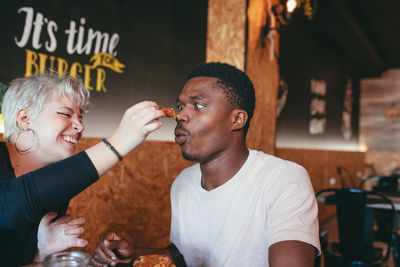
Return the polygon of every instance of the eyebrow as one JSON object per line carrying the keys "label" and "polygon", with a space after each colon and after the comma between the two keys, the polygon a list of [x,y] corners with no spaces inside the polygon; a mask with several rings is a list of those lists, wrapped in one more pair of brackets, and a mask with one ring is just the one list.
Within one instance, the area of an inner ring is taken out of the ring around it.
{"label": "eyebrow", "polygon": [[[203,100],[208,98],[202,95],[197,95],[199,96],[195,95],[197,96],[190,96],[189,98],[191,101],[196,100]],[[180,102],[182,101],[178,98],[177,97],[176,103]]]}
{"label": "eyebrow", "polygon": [[206,99],[206,97],[201,95],[197,96],[192,96],[188,98],[191,100],[201,100]]}

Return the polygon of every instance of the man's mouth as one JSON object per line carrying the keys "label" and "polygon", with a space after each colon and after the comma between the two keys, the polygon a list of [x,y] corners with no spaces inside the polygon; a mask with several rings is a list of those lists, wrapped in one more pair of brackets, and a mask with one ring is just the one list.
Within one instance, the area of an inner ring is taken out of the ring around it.
{"label": "man's mouth", "polygon": [[189,131],[186,130],[180,127],[176,127],[175,130],[175,142],[179,145],[180,145],[184,144],[189,137],[190,134]]}

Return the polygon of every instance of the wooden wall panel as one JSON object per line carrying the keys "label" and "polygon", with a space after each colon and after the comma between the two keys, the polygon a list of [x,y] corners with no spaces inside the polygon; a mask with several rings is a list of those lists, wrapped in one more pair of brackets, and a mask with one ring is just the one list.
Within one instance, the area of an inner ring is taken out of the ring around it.
{"label": "wooden wall panel", "polygon": [[[87,221],[85,227],[86,231],[82,236],[88,239],[89,243],[83,250],[92,253],[97,243],[99,236],[107,230],[112,230],[121,234],[138,246],[155,247],[164,247],[169,244],[170,212],[170,205],[169,192],[172,182],[182,169],[193,164],[182,159],[179,146],[171,142],[146,141],[136,150],[126,157],[93,185],[72,199],[68,212],[75,217],[84,216]],[[79,145],[79,149],[84,149],[100,141],[100,139],[83,138]]]}
{"label": "wooden wall panel", "polygon": [[245,41],[246,4],[246,0],[209,0],[207,30],[206,62],[224,62],[233,65],[242,70],[244,70],[245,62]]}
{"label": "wooden wall panel", "polygon": [[[361,181],[359,174],[363,174],[365,163],[365,152],[334,151],[298,149],[277,148],[275,156],[295,162],[303,166],[308,171],[315,193],[325,188],[339,188],[341,185],[337,169],[338,166],[342,166],[348,170],[356,185],[358,185]],[[332,215],[335,211],[334,207],[328,207],[320,204],[319,215],[320,221]],[[345,171],[342,172],[347,186],[351,186],[351,181]],[[330,184],[329,181],[332,177],[336,180],[336,184]]]}
{"label": "wooden wall panel", "polygon": [[400,99],[400,69],[391,69],[381,74],[381,77],[365,78],[360,80],[360,116],[359,123],[360,133],[359,135],[361,143],[368,151],[399,151],[400,149]]}
{"label": "wooden wall panel", "polygon": [[[276,119],[276,104],[278,88],[279,74],[279,69],[276,58],[270,61],[270,53],[271,43],[265,40],[266,46],[262,48],[260,35],[261,27],[265,24],[266,16],[266,1],[262,0],[250,0],[248,8],[248,33],[247,56],[247,73],[253,82],[255,87],[256,95],[256,109],[248,133],[247,142],[249,147],[272,154],[274,153],[275,141]],[[275,38],[275,49],[277,45],[278,38]]]}

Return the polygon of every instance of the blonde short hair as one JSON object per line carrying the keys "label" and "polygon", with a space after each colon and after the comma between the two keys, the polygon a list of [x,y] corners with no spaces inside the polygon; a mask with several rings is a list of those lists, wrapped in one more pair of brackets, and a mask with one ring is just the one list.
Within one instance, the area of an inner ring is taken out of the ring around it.
{"label": "blonde short hair", "polygon": [[31,113],[32,119],[36,119],[39,114],[44,108],[47,101],[50,96],[65,96],[69,98],[72,103],[80,108],[82,113],[85,113],[89,107],[89,101],[90,93],[84,86],[81,79],[77,77],[72,77],[66,74],[61,76],[55,73],[46,73],[38,75],[14,79],[11,83],[4,96],[2,106],[1,112],[3,115],[5,132],[4,133],[4,139],[7,140],[14,134],[16,134],[19,130],[16,119],[17,117],[17,112],[22,108],[27,108]]}

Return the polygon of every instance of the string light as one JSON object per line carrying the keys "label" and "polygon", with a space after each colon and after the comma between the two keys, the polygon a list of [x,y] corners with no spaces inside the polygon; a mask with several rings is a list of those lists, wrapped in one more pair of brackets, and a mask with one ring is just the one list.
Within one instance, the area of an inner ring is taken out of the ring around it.
{"label": "string light", "polygon": [[291,13],[292,13],[295,8],[296,8],[297,4],[296,0],[288,0],[286,3],[286,7],[288,12]]}

